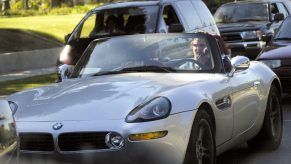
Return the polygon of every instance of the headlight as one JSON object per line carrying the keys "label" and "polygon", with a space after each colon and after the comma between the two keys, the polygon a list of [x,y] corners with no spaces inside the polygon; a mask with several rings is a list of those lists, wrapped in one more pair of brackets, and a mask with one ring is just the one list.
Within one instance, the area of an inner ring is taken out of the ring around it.
{"label": "headlight", "polygon": [[260,31],[244,31],[246,32],[241,32],[241,36],[244,40],[248,40],[257,39],[261,38],[262,34],[262,32]]}
{"label": "headlight", "polygon": [[13,116],[16,112],[18,107],[17,104],[11,101],[8,101],[10,108],[13,114]]}
{"label": "headlight", "polygon": [[146,103],[142,104],[138,106],[130,112],[126,118],[126,122],[130,123],[137,122],[143,122],[161,119],[168,117],[170,113],[171,109],[171,104],[169,100],[167,98],[163,97],[158,97],[151,100]]}
{"label": "headlight", "polygon": [[268,67],[273,68],[277,68],[281,66],[281,60],[261,60],[261,62],[262,62],[268,66]]}

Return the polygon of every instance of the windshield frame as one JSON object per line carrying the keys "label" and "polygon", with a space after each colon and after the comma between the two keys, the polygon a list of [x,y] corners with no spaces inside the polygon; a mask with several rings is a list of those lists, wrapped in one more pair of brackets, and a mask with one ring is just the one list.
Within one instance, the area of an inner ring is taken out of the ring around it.
{"label": "windshield frame", "polygon": [[[211,53],[213,62],[213,66],[212,69],[202,70],[182,70],[178,69],[172,70],[168,67],[162,67],[157,71],[152,71],[153,72],[157,72],[178,73],[225,73],[224,67],[222,65],[222,57],[220,53],[218,46],[217,48],[217,43],[213,36],[206,34],[163,34],[155,33],[153,34],[149,34],[129,35],[112,37],[97,39],[92,42],[87,48],[80,59],[77,63],[73,72],[71,78],[77,78],[82,77],[80,74],[82,70],[81,69],[85,68],[84,60],[82,60],[84,57],[86,62],[88,62],[88,54],[90,58],[90,54],[94,51],[95,47],[95,45],[99,42],[106,42],[107,40],[114,39],[122,39],[122,37],[126,38],[133,37],[152,37],[150,36],[157,37],[172,38],[176,37],[195,38],[201,38],[205,39],[208,43]],[[115,71],[120,71],[120,73],[142,72],[148,72],[146,71],[131,71],[127,70],[123,72],[121,71],[123,70],[117,70]],[[107,72],[102,72],[101,75],[103,74],[107,75]],[[165,69],[167,69],[170,71],[165,71]],[[150,65],[143,65],[146,66],[152,66]],[[93,74],[98,74],[98,72],[97,72]],[[88,77],[89,76],[85,76],[83,77]],[[127,69],[126,67],[123,68]],[[163,69],[164,71],[161,70]],[[114,74],[116,73],[111,73]]]}

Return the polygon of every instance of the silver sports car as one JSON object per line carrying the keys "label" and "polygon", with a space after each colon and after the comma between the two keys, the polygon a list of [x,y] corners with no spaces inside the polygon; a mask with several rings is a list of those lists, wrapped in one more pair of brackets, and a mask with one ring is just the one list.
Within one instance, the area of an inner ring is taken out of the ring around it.
{"label": "silver sports car", "polygon": [[[33,163],[48,160],[54,163],[60,162],[77,163],[153,163],[166,164],[170,163],[181,164],[215,164],[216,156],[236,145],[247,142],[250,147],[257,148],[277,149],[281,142],[282,130],[281,89],[279,78],[267,66],[259,62],[251,62],[246,57],[238,56],[230,60],[222,54],[217,40],[209,34],[148,34],[108,38],[96,40],[92,42],[72,71],[63,67],[63,82],[13,94],[7,98],[15,115],[20,144],[20,162]],[[71,76],[66,79],[69,72]]]}

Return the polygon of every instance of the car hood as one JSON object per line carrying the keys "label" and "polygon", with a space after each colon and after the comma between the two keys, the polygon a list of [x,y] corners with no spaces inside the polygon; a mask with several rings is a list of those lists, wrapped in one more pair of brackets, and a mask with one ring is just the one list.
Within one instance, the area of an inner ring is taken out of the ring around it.
{"label": "car hood", "polygon": [[102,119],[124,119],[130,111],[139,105],[157,96],[167,96],[166,92],[168,92],[175,88],[194,82],[201,83],[214,77],[210,74],[206,74],[198,76],[204,78],[187,78],[190,74],[184,74],[170,73],[164,74],[160,73],[127,73],[129,74],[110,75],[69,80],[65,82],[21,92],[14,94],[8,97],[8,100],[15,102],[18,106],[18,109],[15,115],[16,121],[83,121]]}
{"label": "car hood", "polygon": [[253,30],[257,30],[262,28],[271,22],[263,21],[249,21],[251,22],[246,22],[230,23],[218,23],[217,25],[221,33],[228,32],[242,31]]}
{"label": "car hood", "polygon": [[291,59],[291,42],[289,41],[277,41],[279,42],[274,42],[268,47],[264,49],[263,50],[257,58],[257,60],[261,60],[268,59],[266,60],[275,59]]}

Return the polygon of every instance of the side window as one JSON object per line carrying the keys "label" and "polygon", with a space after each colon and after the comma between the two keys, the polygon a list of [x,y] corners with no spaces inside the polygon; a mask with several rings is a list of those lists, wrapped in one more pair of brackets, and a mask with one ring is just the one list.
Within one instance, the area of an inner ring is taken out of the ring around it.
{"label": "side window", "polygon": [[285,19],[288,15],[289,15],[285,7],[282,3],[277,3],[277,5],[279,12],[280,13],[284,14]]}
{"label": "side window", "polygon": [[174,4],[176,4],[181,14],[184,18],[188,27],[188,30],[195,30],[200,28],[203,27],[201,22],[200,18],[197,13],[196,10],[191,2],[192,1],[178,1]]}
{"label": "side window", "polygon": [[274,15],[278,13],[279,13],[279,11],[276,3],[272,3],[270,7],[271,15],[272,20],[274,20]]}
{"label": "side window", "polygon": [[181,24],[181,23],[178,18],[176,13],[172,6],[168,5],[169,6],[165,6],[163,12],[163,18],[167,26],[169,26],[173,24]]}
{"label": "side window", "polygon": [[80,33],[80,38],[89,38],[90,36],[90,34],[93,30],[95,26],[96,18],[96,14],[92,14],[94,15],[89,16],[85,22],[84,23],[82,27],[81,34]]}
{"label": "side window", "polygon": [[201,1],[192,1],[192,2],[194,5],[196,9],[196,11],[200,11],[198,13],[202,21],[203,26],[210,26],[215,25],[215,21],[212,15],[206,5]]}

